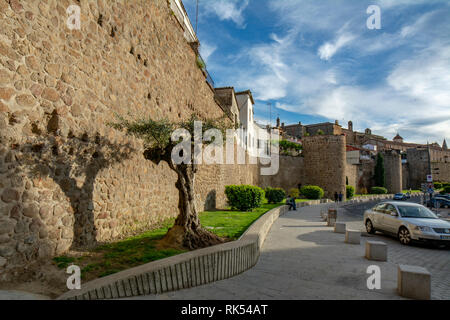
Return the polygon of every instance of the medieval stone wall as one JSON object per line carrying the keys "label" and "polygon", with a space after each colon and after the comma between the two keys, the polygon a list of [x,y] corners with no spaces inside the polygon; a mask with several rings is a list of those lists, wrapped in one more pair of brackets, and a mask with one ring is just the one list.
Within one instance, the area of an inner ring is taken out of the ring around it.
{"label": "medieval stone wall", "polygon": [[360,192],[358,184],[361,173],[362,175],[361,169],[361,165],[358,165],[346,163],[345,176],[346,174],[346,183],[348,180],[348,185],[355,187],[355,192],[358,193]]}
{"label": "medieval stone wall", "polygon": [[304,137],[303,142],[304,168],[306,168],[305,173],[305,184],[310,185],[316,185],[322,187],[325,192],[325,197],[332,199],[335,192],[342,192],[345,197],[346,191],[346,181],[345,177],[346,165],[346,141],[344,135],[318,135],[316,136]]}
{"label": "medieval stone wall", "polygon": [[386,188],[388,189],[388,193],[393,194],[402,192],[403,188],[402,183],[402,164],[401,157],[399,153],[395,151],[388,151],[383,154],[384,158],[385,171],[386,183]]}
{"label": "medieval stone wall", "polygon": [[[107,123],[115,120],[115,113],[131,118],[145,118],[178,120],[185,119],[194,113],[203,118],[218,118],[223,116],[223,111],[214,100],[214,93],[206,83],[204,75],[196,64],[196,55],[184,38],[182,28],[167,6],[167,1],[121,0],[74,1],[64,0],[0,0],[0,256],[7,262],[0,270],[2,279],[6,270],[38,258],[45,258],[65,252],[75,243],[93,244],[118,238],[154,225],[160,221],[177,215],[178,192],[175,187],[176,175],[163,163],[156,165],[144,160],[142,142],[110,128]],[[216,192],[218,205],[223,204],[223,184],[255,181],[256,166],[244,166],[226,169],[214,167],[200,168],[197,187],[197,202],[199,207]],[[81,5],[81,30],[68,31],[66,9],[70,4]]]}
{"label": "medieval stone wall", "polygon": [[409,184],[407,187],[414,189],[421,189],[421,184],[426,182],[426,177],[429,172],[429,160],[428,151],[425,149],[408,149],[407,152],[408,174],[409,178]]}
{"label": "medieval stone wall", "polygon": [[450,182],[450,162],[432,162],[431,164],[433,176],[434,181],[441,182]]}
{"label": "medieval stone wall", "polygon": [[277,188],[281,188],[288,192],[292,188],[297,188],[301,185],[305,184],[304,178],[304,174],[305,170],[303,157],[280,156],[279,161],[279,170],[277,174],[272,176],[260,176],[260,186],[264,188],[268,187]]}
{"label": "medieval stone wall", "polygon": [[404,189],[409,189],[410,185],[409,170],[408,163],[404,163],[403,165],[402,163],[402,184]]}

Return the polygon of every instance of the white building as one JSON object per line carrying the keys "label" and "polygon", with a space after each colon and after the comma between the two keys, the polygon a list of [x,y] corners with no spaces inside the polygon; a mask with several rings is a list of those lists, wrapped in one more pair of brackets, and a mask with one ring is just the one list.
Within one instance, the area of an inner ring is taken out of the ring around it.
{"label": "white building", "polygon": [[240,128],[243,130],[242,135],[239,139],[242,145],[252,157],[269,157],[269,147],[270,135],[266,127],[257,125],[254,119],[254,105],[255,103],[251,91],[247,90],[242,92],[237,92],[236,97],[239,108],[239,112]]}
{"label": "white building", "polygon": [[243,135],[240,139],[243,145],[248,152],[252,156],[257,156],[256,147],[256,131],[254,121],[254,101],[250,90],[245,91],[236,93],[236,97],[239,107],[239,115],[241,127],[243,131]]}

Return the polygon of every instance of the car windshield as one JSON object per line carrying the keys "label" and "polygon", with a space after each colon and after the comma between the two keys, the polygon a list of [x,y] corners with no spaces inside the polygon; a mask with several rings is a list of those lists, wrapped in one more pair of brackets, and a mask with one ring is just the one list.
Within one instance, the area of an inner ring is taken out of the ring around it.
{"label": "car windshield", "polygon": [[408,218],[419,218],[434,219],[438,219],[438,218],[433,212],[426,208],[421,206],[398,206],[398,209],[401,215],[401,217]]}

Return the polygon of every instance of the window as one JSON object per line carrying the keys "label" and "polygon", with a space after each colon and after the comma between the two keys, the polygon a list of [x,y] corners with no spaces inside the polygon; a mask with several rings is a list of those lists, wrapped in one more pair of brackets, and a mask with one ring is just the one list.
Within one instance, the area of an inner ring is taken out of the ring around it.
{"label": "window", "polygon": [[389,214],[389,215],[393,213],[397,213],[397,212],[396,208],[392,205],[388,204],[385,209],[384,212],[385,214]]}
{"label": "window", "polygon": [[387,204],[383,203],[378,205],[374,208],[374,211],[383,213],[384,208],[385,210],[386,205]]}

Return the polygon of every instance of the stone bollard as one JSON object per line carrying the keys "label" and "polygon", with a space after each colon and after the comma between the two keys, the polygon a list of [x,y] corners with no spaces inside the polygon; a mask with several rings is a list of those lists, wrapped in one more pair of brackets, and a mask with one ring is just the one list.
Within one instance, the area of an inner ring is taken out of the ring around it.
{"label": "stone bollard", "polygon": [[426,269],[422,267],[405,265],[398,265],[398,273],[397,284],[398,294],[403,297],[414,299],[423,300],[431,300],[431,276],[430,272]]}
{"label": "stone bollard", "polygon": [[336,222],[334,228],[334,232],[337,233],[345,234],[346,232],[346,224],[344,223],[340,223]]}
{"label": "stone bollard", "polygon": [[377,241],[367,241],[366,243],[365,252],[365,256],[368,260],[381,261],[387,261],[387,247],[386,243]]}
{"label": "stone bollard", "polygon": [[357,230],[346,230],[345,242],[349,244],[360,244],[361,232]]}
{"label": "stone bollard", "polygon": [[329,226],[333,227],[337,220],[337,210],[332,208],[330,208],[328,209],[327,222],[327,226]]}

